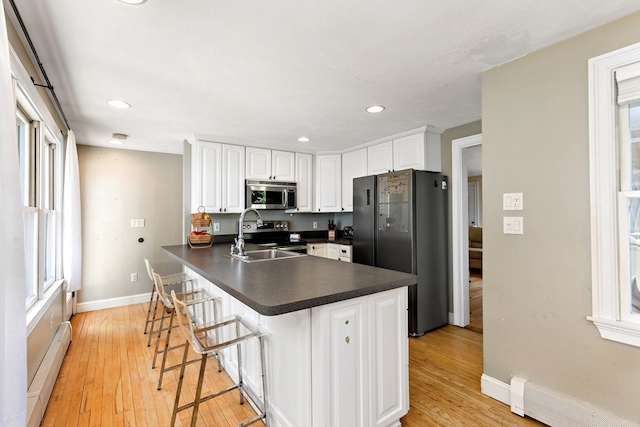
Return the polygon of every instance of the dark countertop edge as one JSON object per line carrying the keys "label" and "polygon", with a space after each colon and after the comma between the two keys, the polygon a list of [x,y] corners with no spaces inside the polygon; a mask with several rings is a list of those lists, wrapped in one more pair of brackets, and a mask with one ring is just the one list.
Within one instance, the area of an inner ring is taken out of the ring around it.
{"label": "dark countertop edge", "polygon": [[166,249],[168,246],[162,248],[166,254],[197,273],[208,281],[239,301],[251,308],[261,315],[270,316],[285,314],[333,303],[355,298],[374,294],[415,284],[415,280],[409,279],[405,279],[389,282],[382,285],[349,291],[306,300],[302,300],[290,303],[272,306],[265,306],[257,303],[242,293],[197,267],[189,262]]}

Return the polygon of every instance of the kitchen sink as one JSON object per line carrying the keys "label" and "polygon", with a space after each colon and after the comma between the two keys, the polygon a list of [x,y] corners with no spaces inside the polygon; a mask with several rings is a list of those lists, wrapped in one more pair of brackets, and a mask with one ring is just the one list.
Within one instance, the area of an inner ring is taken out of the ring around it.
{"label": "kitchen sink", "polygon": [[264,250],[245,251],[245,256],[240,256],[235,254],[231,257],[247,262],[265,261],[270,260],[281,259],[302,256],[306,256],[306,254],[277,249],[268,249]]}

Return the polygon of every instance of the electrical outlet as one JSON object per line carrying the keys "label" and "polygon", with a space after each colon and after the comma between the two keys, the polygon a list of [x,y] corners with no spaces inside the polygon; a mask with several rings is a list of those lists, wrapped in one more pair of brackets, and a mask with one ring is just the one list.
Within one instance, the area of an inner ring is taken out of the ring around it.
{"label": "electrical outlet", "polygon": [[132,273],[131,276],[131,282],[137,282],[138,280],[138,274],[136,273]]}
{"label": "electrical outlet", "polygon": [[317,229],[318,224],[317,221],[313,221],[313,229]]}
{"label": "electrical outlet", "polygon": [[218,223],[214,223],[213,226],[214,226],[213,229],[214,232],[219,232],[220,230],[220,224]]}

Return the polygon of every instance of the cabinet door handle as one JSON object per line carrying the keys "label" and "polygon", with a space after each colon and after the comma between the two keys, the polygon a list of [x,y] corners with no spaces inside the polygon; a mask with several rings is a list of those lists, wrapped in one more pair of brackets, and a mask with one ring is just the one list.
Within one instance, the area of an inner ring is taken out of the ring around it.
{"label": "cabinet door handle", "polygon": [[219,212],[222,212],[224,210],[221,208],[219,208]]}

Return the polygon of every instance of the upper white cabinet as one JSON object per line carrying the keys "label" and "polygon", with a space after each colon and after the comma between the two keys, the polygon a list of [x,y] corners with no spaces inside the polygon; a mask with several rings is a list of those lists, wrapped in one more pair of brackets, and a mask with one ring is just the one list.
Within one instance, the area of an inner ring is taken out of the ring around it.
{"label": "upper white cabinet", "polygon": [[242,211],[245,205],[244,194],[244,147],[205,141],[195,140],[192,144],[192,202],[191,211],[196,212],[199,206],[203,206],[206,212],[213,213],[237,213]]}
{"label": "upper white cabinet", "polygon": [[353,179],[359,177],[366,176],[368,175],[367,166],[367,151],[366,147],[361,149],[342,154],[341,194],[342,201],[341,210],[347,212],[353,212]]}
{"label": "upper white cabinet", "polygon": [[295,153],[295,167],[297,187],[297,212],[312,212],[313,194],[313,157],[311,154],[299,153]]}
{"label": "upper white cabinet", "polygon": [[390,172],[393,168],[393,145],[392,141],[388,141],[367,147],[368,162],[367,167],[367,175],[375,175]]}
{"label": "upper white cabinet", "polygon": [[251,147],[246,147],[246,179],[253,179],[287,181],[291,182],[295,181],[295,153]]}
{"label": "upper white cabinet", "polygon": [[342,199],[341,196],[341,154],[333,154],[329,155],[316,155],[316,212],[337,212],[341,210]]}
{"label": "upper white cabinet", "polygon": [[419,133],[408,135],[367,147],[368,155],[368,165],[367,170],[369,175],[385,173],[396,170],[412,169],[439,172],[441,171],[441,160],[440,135],[432,132],[419,132]]}

